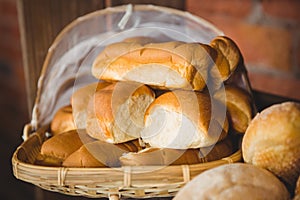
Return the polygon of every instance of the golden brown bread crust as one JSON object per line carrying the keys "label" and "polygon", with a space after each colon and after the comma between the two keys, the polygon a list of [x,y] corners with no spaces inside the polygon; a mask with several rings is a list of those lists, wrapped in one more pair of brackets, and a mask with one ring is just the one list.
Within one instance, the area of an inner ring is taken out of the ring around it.
{"label": "golden brown bread crust", "polygon": [[47,164],[48,163],[51,165],[55,164],[56,165],[61,165],[62,162],[72,153],[81,147],[85,142],[90,142],[94,140],[88,136],[84,130],[72,130],[70,131],[64,132],[54,136],[50,138],[43,143],[41,147],[41,154],[39,158],[39,163]]}
{"label": "golden brown bread crust", "polygon": [[[228,124],[225,107],[224,109],[224,113],[218,112],[212,112],[212,106],[216,111],[218,106],[222,106],[218,102],[214,102],[214,105],[211,104],[211,100],[209,95],[205,93],[181,90],[173,90],[175,91],[165,93],[156,98],[146,111],[145,118],[146,129],[144,131],[141,138],[152,147],[161,148],[170,148],[181,149],[196,148],[210,146],[223,139],[227,136],[228,130]],[[174,116],[178,117],[174,120],[174,124],[167,128],[166,124],[172,120]],[[186,124],[190,124],[190,130],[185,130],[182,132]],[[186,137],[181,134],[187,134],[186,132],[190,132],[192,134],[190,138],[186,135]],[[171,144],[173,139],[177,141]],[[184,142],[178,140],[186,140]],[[166,123],[162,123],[163,120]],[[184,143],[184,146],[180,145]]]}
{"label": "golden brown bread crust", "polygon": [[142,45],[144,45],[150,43],[158,42],[157,39],[156,39],[152,37],[140,36],[135,36],[137,37],[133,37],[125,38],[122,42],[132,43],[136,43]]}
{"label": "golden brown bread crust", "polygon": [[242,143],[242,148],[244,161],[269,170],[276,175],[287,184],[290,189],[295,187],[296,181],[300,174],[300,104],[293,102],[285,102],[283,103],[273,105],[265,109],[254,117],[246,131]]}
{"label": "golden brown bread crust", "polygon": [[90,136],[97,139],[111,143],[120,143],[139,138],[141,129],[143,128],[143,119],[145,111],[149,104],[154,100],[155,96],[154,92],[148,87],[141,84],[130,82],[116,82],[100,90],[97,90],[93,97],[90,100],[87,112],[87,131]]}
{"label": "golden brown bread crust", "polygon": [[147,148],[136,153],[128,153],[121,155],[120,159],[122,166],[132,166],[155,165],[171,165],[192,164],[203,163],[221,159],[230,155],[233,153],[234,149],[231,139],[229,138],[219,142],[215,145],[211,147],[206,147],[198,149],[193,149],[181,150],[177,149],[155,148]]}
{"label": "golden brown bread crust", "polygon": [[100,90],[106,87],[112,83],[102,82],[94,82],[96,83],[92,83],[80,88],[73,92],[71,99],[72,110],[73,114],[74,122],[77,129],[86,129],[86,125],[87,109],[89,101],[97,90]]}
{"label": "golden brown bread crust", "polygon": [[[244,62],[240,51],[238,47],[233,40],[228,37],[224,36],[217,36],[211,41],[210,46],[211,46],[218,52],[217,55],[215,68],[216,67],[218,68],[213,69],[213,74],[219,72],[223,81],[227,80],[229,77],[235,70],[240,62]],[[217,78],[217,75],[213,76]]]}
{"label": "golden brown bread crust", "polygon": [[[143,83],[160,89],[175,88],[198,90],[202,90],[206,85],[208,69],[214,64],[214,60],[216,56],[216,51],[208,45],[196,43],[186,43],[177,41],[161,43],[140,43],[136,42],[121,42],[108,45],[98,56],[95,60],[92,67],[92,73],[96,78],[109,81],[134,81]],[[159,70],[161,75],[157,74],[157,70]],[[143,74],[147,74],[147,76],[143,76]]]}
{"label": "golden brown bread crust", "polygon": [[67,105],[59,109],[55,114],[51,122],[50,126],[51,132],[54,135],[58,135],[56,134],[62,133],[67,131],[76,129],[73,117],[71,105]]}
{"label": "golden brown bread crust", "polygon": [[240,88],[233,85],[225,85],[225,91],[221,91],[216,93],[214,96],[215,98],[221,100],[219,101],[225,100],[228,113],[228,117],[229,123],[232,129],[237,132],[240,133],[245,133],[246,130],[252,118],[252,103],[250,95],[245,91]]}
{"label": "golden brown bread crust", "polygon": [[191,199],[197,200],[210,199],[220,199],[241,200],[239,199],[248,200],[258,199],[273,200],[286,200],[290,199],[289,194],[285,187],[273,174],[266,170],[249,164],[239,163],[235,163],[233,164],[227,164],[212,168],[203,172],[194,178],[183,187],[175,196],[174,200]]}
{"label": "golden brown bread crust", "polygon": [[63,163],[64,168],[65,167],[116,167],[120,166],[119,158],[122,154],[130,152],[136,152],[141,149],[138,140],[133,140],[135,141],[130,141],[125,143],[117,144],[112,144],[100,141],[96,141],[89,143],[85,144],[82,146],[68,157],[66,159]]}

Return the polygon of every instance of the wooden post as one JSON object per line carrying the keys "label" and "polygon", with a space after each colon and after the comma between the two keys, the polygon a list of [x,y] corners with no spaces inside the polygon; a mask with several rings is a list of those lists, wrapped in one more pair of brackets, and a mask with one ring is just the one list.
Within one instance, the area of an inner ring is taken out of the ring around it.
{"label": "wooden post", "polygon": [[45,57],[49,48],[57,34],[69,23],[78,17],[93,11],[104,8],[104,0],[18,0],[18,11],[20,32],[23,57],[24,70],[25,74],[27,95],[28,108],[30,117],[36,93],[37,83],[43,63]]}

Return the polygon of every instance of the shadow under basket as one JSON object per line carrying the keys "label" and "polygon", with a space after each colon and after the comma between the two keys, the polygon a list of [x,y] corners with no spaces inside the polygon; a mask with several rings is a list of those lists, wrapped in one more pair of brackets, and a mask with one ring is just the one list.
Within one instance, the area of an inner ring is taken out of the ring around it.
{"label": "shadow under basket", "polygon": [[[12,158],[13,170],[15,177],[26,182],[28,182],[50,191],[76,196],[84,196],[94,198],[104,197],[113,199],[124,198],[140,198],[163,197],[174,197],[178,190],[194,177],[204,171],[217,166],[230,163],[240,162],[242,160],[241,149],[231,155],[222,159],[205,163],[186,165],[156,166],[129,166],[117,168],[78,168],[56,167],[39,166],[34,164],[35,160],[39,153],[43,143],[47,138],[45,134],[49,126],[44,126],[29,136],[29,138],[18,147]],[[25,131],[31,130],[26,125]]]}

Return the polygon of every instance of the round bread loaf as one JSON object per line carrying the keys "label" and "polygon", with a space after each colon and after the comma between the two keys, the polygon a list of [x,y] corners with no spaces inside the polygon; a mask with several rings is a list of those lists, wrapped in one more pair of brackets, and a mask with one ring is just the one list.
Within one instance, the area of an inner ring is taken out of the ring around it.
{"label": "round bread loaf", "polygon": [[211,102],[210,96],[204,93],[180,90],[175,90],[171,92],[167,92],[156,98],[146,111],[145,118],[145,128],[142,132],[142,138],[144,142],[149,143],[150,146],[156,148],[161,148],[184,149],[206,147],[212,145],[226,137],[228,130],[228,124],[225,106],[223,106],[219,103],[215,101]]}
{"label": "round bread loaf", "polygon": [[59,109],[55,114],[51,122],[50,127],[52,135],[57,135],[57,134],[72,130],[76,129],[72,112],[72,108],[70,104]]}
{"label": "round bread loaf", "polygon": [[223,91],[218,92],[213,96],[216,98],[221,100],[221,102],[223,98],[227,107],[229,124],[233,130],[239,133],[245,133],[246,130],[252,118],[252,108],[251,99],[249,94],[243,90],[233,85],[226,85],[225,88],[225,92]]}
{"label": "round bread loaf", "polygon": [[242,142],[242,149],[244,161],[263,168],[267,169],[276,175],[287,184],[289,189],[295,188],[296,181],[300,174],[300,104],[293,102],[286,102],[273,105],[265,109],[254,117],[247,129]]}
{"label": "round bread loaf", "polygon": [[54,136],[50,138],[43,143],[41,147],[41,152],[36,161],[37,164],[46,165],[48,165],[61,166],[62,162],[71,154],[78,149],[85,143],[87,143],[95,140],[88,136],[84,130],[72,130],[70,131],[64,132]]}
{"label": "round bread loaf", "polygon": [[144,126],[143,119],[147,108],[154,99],[156,94],[148,87],[142,84],[131,82],[116,82],[100,90],[97,90],[93,97],[90,99],[87,112],[87,133],[92,137],[110,143],[120,143],[136,139],[140,137],[140,133]]}
{"label": "round bread loaf", "polygon": [[283,184],[271,173],[264,169],[259,168],[249,164],[239,163],[228,164],[213,168],[206,171],[197,176],[185,185],[177,194],[174,199],[175,200],[189,199],[192,200],[222,200],[226,199],[235,200],[258,200],[262,199],[267,200],[287,200],[290,198],[287,190]]}
{"label": "round bread loaf", "polygon": [[74,122],[77,129],[86,129],[87,113],[87,109],[89,101],[97,90],[101,90],[112,83],[102,82],[95,82],[97,83],[92,83],[82,87],[73,92],[71,99],[71,102],[73,113]]}
{"label": "round bread loaf", "polygon": [[165,166],[170,165],[193,164],[208,162],[224,158],[232,154],[234,150],[234,145],[229,137],[219,142],[215,145],[211,147],[205,147],[197,149],[193,149],[181,150],[177,149],[155,148],[147,148],[140,151],[136,153],[131,152],[124,154],[120,157],[121,164],[124,166],[130,166],[161,165]]}

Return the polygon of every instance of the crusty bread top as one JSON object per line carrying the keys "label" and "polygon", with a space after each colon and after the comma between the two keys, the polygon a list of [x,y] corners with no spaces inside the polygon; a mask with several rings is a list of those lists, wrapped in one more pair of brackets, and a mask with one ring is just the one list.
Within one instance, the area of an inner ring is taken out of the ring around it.
{"label": "crusty bread top", "polygon": [[243,199],[248,200],[259,199],[272,200],[276,199],[287,200],[289,199],[289,193],[285,187],[273,174],[268,171],[249,164],[239,163],[228,164],[213,168],[203,172],[188,183],[178,192],[174,199],[174,200],[189,199],[199,200],[214,199],[223,199],[238,200]]}
{"label": "crusty bread top", "polygon": [[63,160],[65,159],[72,153],[78,149],[84,144],[82,143],[93,141],[93,139],[88,136],[84,130],[72,130],[54,136],[45,141],[42,145],[41,150],[41,155],[51,157]]}
{"label": "crusty bread top", "polygon": [[90,100],[87,111],[87,131],[90,136],[100,140],[112,143],[120,143],[135,139],[140,137],[140,131],[143,127],[143,117],[146,109],[153,100],[154,100],[155,96],[154,92],[148,87],[142,84],[133,82],[116,82],[100,90],[98,90]]}
{"label": "crusty bread top", "polygon": [[260,113],[256,115],[249,125],[243,138],[242,145],[242,149],[244,161],[269,170],[270,171],[280,177],[282,181],[284,181],[289,189],[293,189],[300,174],[300,104],[295,102],[283,102],[285,103],[275,104],[265,109]]}
{"label": "crusty bread top", "polygon": [[225,76],[222,76],[225,81],[233,71],[234,72],[237,67],[239,63],[243,62],[242,54],[241,53],[238,47],[234,41],[228,37],[224,36],[218,36],[212,40],[210,44],[218,53],[218,58],[220,59],[217,64],[221,74]]}
{"label": "crusty bread top", "polygon": [[273,174],[268,171],[249,164],[239,163],[235,163],[233,164],[228,164],[213,168],[203,172],[188,183],[178,192],[174,199],[174,200],[191,199],[233,199],[231,200],[242,199],[253,200],[264,199],[269,200],[278,199],[289,200],[289,193],[283,184]]}
{"label": "crusty bread top", "polygon": [[[128,42],[124,41],[109,45],[98,55],[93,64],[92,69],[92,73],[97,79],[108,80],[122,81],[126,80],[139,82],[160,88],[179,88],[186,89],[201,90],[205,87],[209,68],[213,65],[216,55],[216,51],[208,45],[196,43],[187,43],[176,41],[161,43],[153,43],[143,44],[136,42]],[[165,75],[158,77],[160,73]]]}
{"label": "crusty bread top", "polygon": [[96,141],[90,142],[83,145],[76,151],[71,154],[63,163],[63,166],[70,167],[105,167],[103,166],[115,167],[120,166],[119,157],[123,154],[129,152],[137,152],[140,148],[138,140],[135,140],[115,145],[97,140]]}
{"label": "crusty bread top", "polygon": [[[228,130],[228,124],[225,106],[223,106],[218,102],[214,101],[211,104],[211,100],[208,94],[200,92],[196,92],[184,90],[173,90],[175,91],[165,93],[156,98],[148,108],[145,115],[145,127],[142,133],[142,139],[152,147],[163,148],[183,149],[205,147],[210,146],[223,139],[227,136]],[[223,107],[225,109],[218,109]]]}
{"label": "crusty bread top", "polygon": [[300,143],[300,104],[293,102],[283,102],[285,103],[276,104],[269,107],[265,109],[260,113],[257,114],[251,122],[247,129],[243,139],[243,154],[245,161],[249,162],[256,156],[255,154],[259,153],[259,149],[265,149],[268,147],[273,147],[279,149],[279,146],[285,146],[292,150],[293,148],[299,149]]}
{"label": "crusty bread top", "polygon": [[214,97],[220,101],[224,103],[224,100],[227,107],[230,124],[234,130],[240,133],[245,133],[246,130],[252,118],[252,101],[250,96],[247,92],[240,88],[234,85],[225,85],[225,90],[220,90],[214,94]]}
{"label": "crusty bread top", "polygon": [[71,99],[71,103],[73,111],[74,122],[77,129],[86,129],[87,111],[87,109],[89,101],[93,96],[95,92],[104,88],[111,84],[112,83],[102,82],[95,82],[97,83],[92,83],[82,87],[73,92]]}
{"label": "crusty bread top", "polygon": [[203,93],[184,91],[180,90],[176,90],[171,92],[167,92],[156,98],[154,102],[150,105],[145,114],[146,119],[154,107],[158,106],[162,106],[168,110],[174,111],[178,113],[182,113],[188,117],[192,121],[198,125],[200,129],[205,130],[206,134],[207,134],[211,117],[211,102],[209,96]]}
{"label": "crusty bread top", "polygon": [[55,114],[51,122],[50,127],[50,128],[52,135],[56,135],[61,133],[75,129],[76,129],[72,112],[72,107],[71,105],[68,105],[61,107]]}

